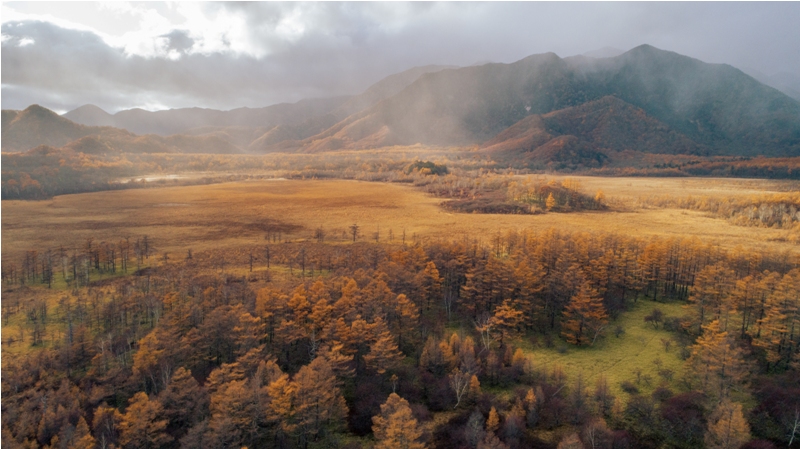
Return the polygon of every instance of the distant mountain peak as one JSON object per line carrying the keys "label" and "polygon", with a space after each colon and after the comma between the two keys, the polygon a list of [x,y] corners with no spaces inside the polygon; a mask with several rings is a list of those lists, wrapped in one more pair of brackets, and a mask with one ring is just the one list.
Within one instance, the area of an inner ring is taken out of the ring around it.
{"label": "distant mountain peak", "polygon": [[62,115],[65,118],[77,123],[88,126],[115,126],[114,117],[98,106],[91,104],[85,104]]}
{"label": "distant mountain peak", "polygon": [[59,115],[49,109],[48,109],[37,104],[32,104],[21,112],[22,114],[31,115],[39,117],[56,117]]}
{"label": "distant mountain peak", "polygon": [[108,112],[107,112],[100,107],[96,105],[92,104],[85,104],[83,105],[78,107],[66,113],[65,114],[65,115],[70,113],[72,112],[81,111],[85,111],[102,112],[108,114]]}

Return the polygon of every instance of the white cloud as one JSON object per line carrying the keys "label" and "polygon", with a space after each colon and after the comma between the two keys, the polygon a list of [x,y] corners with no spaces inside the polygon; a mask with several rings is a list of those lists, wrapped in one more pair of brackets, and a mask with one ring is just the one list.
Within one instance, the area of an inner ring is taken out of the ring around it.
{"label": "white cloud", "polygon": [[30,38],[21,38],[18,44],[19,47],[23,47],[34,44],[35,42],[35,40]]}

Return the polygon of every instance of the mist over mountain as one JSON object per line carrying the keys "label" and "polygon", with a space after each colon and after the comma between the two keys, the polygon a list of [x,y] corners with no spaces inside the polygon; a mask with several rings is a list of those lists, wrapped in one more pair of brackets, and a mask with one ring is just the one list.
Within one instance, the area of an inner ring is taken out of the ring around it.
{"label": "mist over mountain", "polygon": [[755,79],[764,84],[777,89],[796,100],[800,101],[800,74],[795,73],[783,72],[772,75],[767,75],[758,70],[751,68],[744,68],[741,70]]}
{"label": "mist over mountain", "polygon": [[292,104],[279,104],[261,108],[240,108],[228,111],[199,108],[187,108],[158,111],[148,111],[141,109],[124,110],[112,115],[93,105],[84,105],[62,116],[81,124],[92,126],[114,126],[139,134],[157,134],[163,136],[187,132],[191,129],[212,126],[270,127],[280,125],[298,123],[312,117],[325,114],[342,105],[349,97],[328,98],[303,100]]}
{"label": "mist over mountain", "polygon": [[631,151],[648,153],[755,156],[800,156],[800,102],[729,65],[708,63],[644,45],[613,57],[618,50],[606,48],[586,54],[562,59],[553,53],[533,55],[510,64],[494,63],[460,68],[441,66],[417,67],[383,79],[359,95],[309,100],[254,109],[246,108],[223,111],[195,108],[151,112],[138,109],[109,114],[91,105],[82,106],[60,117],[38,106],[21,111],[3,111],[3,150],[19,151],[42,144],[60,146],[91,135],[100,141],[86,140],[87,151],[101,151],[105,145],[115,150],[213,152],[311,152],[374,148],[393,145],[477,146],[498,157],[522,160],[534,166],[553,162],[571,167],[600,165],[613,152]]}
{"label": "mist over mountain", "polygon": [[71,121],[39,105],[33,105],[22,111],[3,111],[2,138],[2,151],[23,151],[41,146],[60,147],[88,154],[113,153],[206,153],[225,154],[241,152],[238,148],[219,135],[174,135],[165,137],[151,134],[137,135],[127,130],[108,126],[86,126]]}
{"label": "mist over mountain", "polygon": [[703,152],[703,147],[646,114],[643,110],[612,96],[541,115],[536,114],[527,116],[482,145],[484,150],[503,160],[521,160],[532,166],[554,166],[558,168],[584,168],[602,165],[610,152],[620,152],[632,149],[648,153],[682,154]]}
{"label": "mist over mountain", "polygon": [[300,123],[279,125],[266,132],[248,146],[248,151],[255,152],[273,151],[279,148],[286,149],[296,148],[302,145],[300,141],[323,132],[349,116],[355,114],[397,94],[425,74],[435,72],[454,67],[446,66],[428,65],[430,66],[417,67],[389,76],[374,84],[361,94],[350,97],[341,105],[331,112],[315,116]]}
{"label": "mist over mountain", "polygon": [[[385,144],[477,145],[489,140],[505,129],[532,114],[543,114],[612,96],[642,110],[647,116],[691,140],[696,145],[684,146],[685,150],[711,154],[746,155],[800,155],[800,103],[730,66],[707,63],[645,45],[616,57],[599,59],[580,56],[563,59],[552,53],[531,56],[511,64],[494,64],[443,71],[425,75],[400,93],[363,112],[354,115],[304,145],[305,149],[363,147],[362,142]],[[673,152],[645,142],[644,146],[629,149],[656,152]]]}
{"label": "mist over mountain", "polygon": [[41,145],[59,147],[86,136],[93,135],[107,137],[134,136],[130,132],[111,127],[84,126],[67,119],[39,105],[32,105],[22,111],[3,111],[2,132],[2,145],[3,151],[21,151]]}
{"label": "mist over mountain", "polygon": [[585,56],[595,58],[603,58],[616,57],[626,52],[617,48],[607,46],[602,48],[588,52],[582,54]]}

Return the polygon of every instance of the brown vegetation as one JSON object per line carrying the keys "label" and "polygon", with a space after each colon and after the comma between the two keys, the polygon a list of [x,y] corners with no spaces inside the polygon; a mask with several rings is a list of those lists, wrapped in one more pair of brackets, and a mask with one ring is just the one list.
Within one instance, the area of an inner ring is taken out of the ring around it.
{"label": "brown vegetation", "polygon": [[[570,214],[543,214],[531,216],[504,215],[452,214],[438,207],[440,200],[408,186],[348,181],[309,181],[279,180],[108,192],[60,196],[44,202],[4,201],[2,222],[3,256],[18,259],[30,248],[78,247],[91,237],[97,242],[117,240],[121,237],[150,235],[161,253],[185,254],[188,249],[199,250],[262,241],[268,233],[292,240],[314,239],[315,230],[322,228],[326,241],[352,240],[348,229],[354,222],[359,225],[362,239],[371,240],[379,232],[378,241],[409,242],[424,238],[467,236],[485,241],[509,230],[557,228],[572,231],[624,233],[628,235],[697,237],[730,248],[738,246],[755,250],[796,251],[796,246],[783,243],[789,231],[763,228],[755,232],[697,212],[671,209],[635,209],[624,212],[574,212]],[[571,181],[585,191],[595,191],[602,187],[613,207],[616,197],[625,207],[636,202],[637,193],[682,189],[681,180],[634,180],[591,178],[578,178]],[[714,188],[715,184],[697,180],[697,188]],[[549,181],[541,180],[530,185],[547,185]]]}

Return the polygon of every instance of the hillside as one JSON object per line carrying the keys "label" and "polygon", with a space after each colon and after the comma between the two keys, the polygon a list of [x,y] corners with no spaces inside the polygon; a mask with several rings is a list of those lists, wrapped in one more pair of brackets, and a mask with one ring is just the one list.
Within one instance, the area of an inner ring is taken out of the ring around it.
{"label": "hillside", "polygon": [[148,111],[137,108],[118,112],[112,115],[93,105],[85,105],[67,113],[63,117],[85,125],[107,125],[125,129],[136,134],[156,134],[164,136],[183,133],[196,128],[215,126],[269,127],[286,124],[300,123],[312,117],[325,114],[340,106],[348,97],[334,97],[330,98],[302,100],[294,104],[283,103],[261,108],[240,108],[228,111],[199,108],[186,108],[157,111]]}
{"label": "hillside", "polygon": [[114,116],[108,113],[96,105],[87,104],[66,113],[61,116],[76,123],[88,126],[116,126]]}
{"label": "hillside", "polygon": [[37,105],[33,105],[23,111],[3,111],[2,151],[23,151],[43,145],[51,147],[64,147],[76,152],[91,154],[122,153],[206,153],[227,154],[240,152],[238,147],[228,142],[225,135],[214,134],[206,135],[176,135],[164,137],[153,134],[138,136],[126,130],[105,126],[86,126],[75,123],[47,109]]}
{"label": "hillside", "polygon": [[389,76],[374,84],[361,94],[351,97],[340,106],[329,113],[311,118],[297,124],[278,125],[251,143],[247,151],[258,153],[278,151],[295,150],[301,147],[305,144],[303,140],[323,132],[351,115],[373,106],[382,101],[397,94],[424,74],[436,72],[451,67],[430,65],[429,66],[417,67]]}
{"label": "hillside", "polygon": [[90,135],[102,136],[106,138],[121,139],[133,138],[132,134],[126,131],[110,127],[102,127],[86,126],[75,123],[39,105],[33,105],[17,113],[13,111],[3,111],[2,136],[2,151],[22,151],[42,145],[60,147],[83,137]]}
{"label": "hillside", "polygon": [[610,152],[634,151],[671,154],[703,154],[708,150],[671,129],[661,122],[647,115],[643,110],[612,96],[541,115],[531,115],[519,121],[482,145],[482,149],[503,160],[525,161],[527,165],[538,168],[582,168],[600,166]]}
{"label": "hillside", "polygon": [[[414,68],[387,77],[374,84],[361,94],[357,95],[304,100],[294,103],[283,103],[260,108],[240,108],[228,111],[198,108],[185,108],[160,111],[148,111],[141,109],[124,110],[112,115],[94,105],[85,105],[68,112],[62,116],[78,124],[90,126],[114,126],[138,134],[154,134],[164,136],[180,134],[198,134],[198,130],[212,129],[224,132],[225,136],[217,136],[227,143],[244,149],[253,144],[252,151],[259,151],[265,142],[274,143],[272,137],[258,138],[273,129],[285,140],[300,140],[321,132],[350,115],[372,106],[382,100],[396,94],[423,74],[440,70],[447,67],[432,65]],[[252,137],[253,132],[259,132],[258,136]]]}
{"label": "hillside", "polygon": [[800,103],[775,89],[762,84],[739,70],[725,64],[710,64],[671,52],[659,50],[644,44],[616,58],[577,62],[577,67],[586,70],[587,76],[598,89],[641,108],[654,117],[700,144],[707,145],[713,154],[759,155],[800,155]]}
{"label": "hillside", "polygon": [[[701,148],[710,155],[745,155],[793,156],[800,154],[800,103],[730,66],[707,63],[644,45],[616,57],[598,59],[581,56],[563,59],[552,53],[531,56],[511,64],[494,64],[441,71],[425,75],[398,94],[366,110],[349,117],[328,130],[302,142],[304,151],[389,144],[472,145],[491,140],[504,130],[532,114],[545,114],[613,96],[643,111],[652,120],[646,125],[636,124],[637,115],[616,116],[617,125],[613,127],[620,141],[635,142],[643,139],[636,131],[643,126],[649,129],[658,121],[663,133],[678,133],[667,139],[671,144],[667,150],[655,145],[645,145],[636,149],[647,152],[689,152]],[[590,130],[562,130],[559,134],[596,133]]]}

